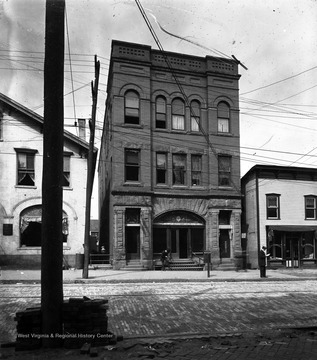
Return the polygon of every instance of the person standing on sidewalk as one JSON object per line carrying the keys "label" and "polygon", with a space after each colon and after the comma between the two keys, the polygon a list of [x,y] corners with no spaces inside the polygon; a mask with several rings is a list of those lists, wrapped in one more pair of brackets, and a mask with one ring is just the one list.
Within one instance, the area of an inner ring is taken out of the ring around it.
{"label": "person standing on sidewalk", "polygon": [[259,259],[260,275],[261,278],[266,278],[266,269],[267,257],[271,254],[267,254],[266,252],[267,248],[268,247],[264,246],[263,245],[259,255]]}
{"label": "person standing on sidewalk", "polygon": [[161,255],[162,269],[164,271],[167,269],[165,268],[169,268],[170,271],[170,250],[168,249],[166,250],[164,250]]}

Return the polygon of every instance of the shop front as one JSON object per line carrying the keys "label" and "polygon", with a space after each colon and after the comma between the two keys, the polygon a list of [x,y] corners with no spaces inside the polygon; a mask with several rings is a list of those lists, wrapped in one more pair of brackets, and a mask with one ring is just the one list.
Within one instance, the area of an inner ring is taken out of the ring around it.
{"label": "shop front", "polygon": [[268,252],[270,255],[269,262],[269,266],[274,267],[298,268],[305,267],[316,267],[317,263],[316,261],[317,257],[317,227],[313,226],[297,226],[292,225],[288,226],[267,226]]}

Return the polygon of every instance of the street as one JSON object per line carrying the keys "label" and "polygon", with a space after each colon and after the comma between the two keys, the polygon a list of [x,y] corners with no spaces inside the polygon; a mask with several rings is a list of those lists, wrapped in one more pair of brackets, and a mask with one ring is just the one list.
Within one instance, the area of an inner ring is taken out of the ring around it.
{"label": "street", "polygon": [[[261,281],[245,282],[209,282],[197,283],[193,282],[135,283],[103,284],[70,284],[64,285],[64,298],[86,296],[92,298],[109,298],[109,330],[117,335],[121,335],[125,338],[146,337],[151,336],[213,334],[256,332],[292,327],[302,327],[317,326],[317,280],[297,281],[287,281],[266,282]],[[40,285],[17,284],[13,285],[1,284],[0,318],[1,324],[0,334],[1,342],[15,341],[16,334],[14,317],[16,312],[40,303]]]}

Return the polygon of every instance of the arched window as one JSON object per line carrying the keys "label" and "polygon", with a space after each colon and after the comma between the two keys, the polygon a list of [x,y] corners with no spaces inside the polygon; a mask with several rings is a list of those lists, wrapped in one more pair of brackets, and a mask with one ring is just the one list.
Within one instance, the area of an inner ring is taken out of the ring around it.
{"label": "arched window", "polygon": [[179,99],[175,99],[172,103],[172,129],[175,130],[185,130],[185,108],[183,100]]}
{"label": "arched window", "polygon": [[166,129],[166,99],[162,96],[160,96],[156,98],[156,128],[161,129]]}
{"label": "arched window", "polygon": [[229,105],[225,102],[220,102],[218,105],[217,109],[218,125],[218,132],[221,133],[229,133],[230,129],[230,109]]}
{"label": "arched window", "polygon": [[125,123],[128,124],[139,124],[139,96],[135,91],[127,91],[125,94]]}
{"label": "arched window", "polygon": [[191,103],[191,131],[193,131],[197,132],[201,129],[199,127],[200,121],[200,104],[198,101],[194,100]]}
{"label": "arched window", "polygon": [[[20,215],[20,238],[22,247],[41,247],[42,221],[42,205],[36,205],[27,208],[22,211]],[[67,213],[63,210],[62,225],[62,235],[63,243],[67,243],[67,239],[69,232],[68,217]]]}

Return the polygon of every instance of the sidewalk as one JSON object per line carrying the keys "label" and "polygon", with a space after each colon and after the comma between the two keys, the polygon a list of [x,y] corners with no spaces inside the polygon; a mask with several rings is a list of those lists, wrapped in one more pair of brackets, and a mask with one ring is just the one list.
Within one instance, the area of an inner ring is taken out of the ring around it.
{"label": "sidewalk", "polygon": [[[83,271],[77,269],[63,270],[63,275],[64,283],[109,283],[132,282],[191,282],[214,281],[280,281],[303,280],[317,280],[317,268],[315,269],[289,269],[267,270],[267,278],[261,280],[259,270],[221,271],[211,270],[209,278],[207,271],[135,271],[100,269],[89,269],[88,275],[88,279],[83,279],[82,275]],[[37,270],[7,269],[3,266],[0,272],[0,283],[39,283],[41,278],[41,271]]]}

